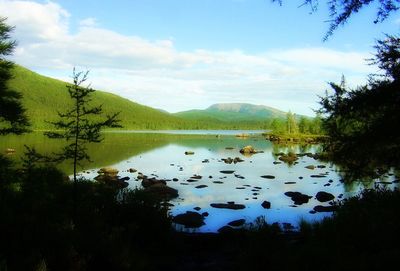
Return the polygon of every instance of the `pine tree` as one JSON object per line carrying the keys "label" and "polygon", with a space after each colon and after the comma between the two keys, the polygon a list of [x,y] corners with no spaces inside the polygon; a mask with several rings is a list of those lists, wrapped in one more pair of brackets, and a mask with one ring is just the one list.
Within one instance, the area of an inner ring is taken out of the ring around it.
{"label": "pine tree", "polygon": [[0,135],[12,133],[19,134],[27,131],[27,128],[29,124],[28,120],[25,114],[25,110],[21,103],[21,95],[17,92],[8,88],[7,83],[12,77],[12,71],[14,63],[6,59],[6,57],[12,54],[16,46],[16,41],[11,40],[10,33],[15,29],[5,23],[6,18],[0,17]]}

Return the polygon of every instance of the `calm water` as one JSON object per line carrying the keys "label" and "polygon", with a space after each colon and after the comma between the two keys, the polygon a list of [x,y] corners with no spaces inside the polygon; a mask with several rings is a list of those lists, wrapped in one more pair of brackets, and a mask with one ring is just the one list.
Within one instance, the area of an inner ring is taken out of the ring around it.
{"label": "calm water", "polygon": [[[209,214],[205,219],[205,225],[195,230],[201,232],[214,232],[233,220],[244,219],[250,223],[260,216],[264,217],[268,223],[289,223],[296,227],[302,218],[309,221],[318,220],[331,213],[309,213],[317,204],[326,206],[330,203],[320,203],[315,198],[316,192],[323,191],[333,194],[337,199],[356,195],[362,188],[372,188],[380,181],[391,182],[396,178],[394,174],[386,176],[379,180],[358,181],[347,184],[343,183],[340,169],[333,164],[321,162],[306,156],[300,157],[297,164],[291,165],[280,163],[276,154],[280,152],[315,153],[320,149],[318,145],[284,147],[273,144],[262,137],[259,131],[184,131],[157,131],[156,133],[130,132],[106,133],[104,143],[88,146],[93,163],[85,165],[81,175],[90,178],[96,177],[99,168],[107,166],[118,168],[120,177],[129,177],[129,188],[141,187],[141,183],[137,179],[138,173],[129,173],[129,168],[134,168],[145,175],[159,179],[171,180],[176,177],[179,181],[168,181],[168,185],[179,191],[179,198],[172,200],[171,214],[175,215],[189,211],[194,211],[194,207],[201,207],[199,213],[208,212]],[[40,132],[20,137],[3,137],[0,143],[0,149],[13,148],[17,151],[12,156],[17,162],[22,153],[24,144],[35,146],[40,152],[49,153],[57,151],[65,142],[44,138]],[[306,204],[296,205],[284,193],[289,191],[296,191],[314,197]],[[230,201],[245,205],[246,209],[238,210],[218,209],[210,207],[210,203],[225,203]],[[256,149],[264,152],[248,156],[242,155],[238,150],[247,145],[251,145]],[[240,157],[244,162],[227,164],[221,159]],[[60,166],[66,173],[71,173],[71,166],[66,163]],[[247,133],[253,135],[248,138],[236,138],[234,134]],[[186,182],[195,174],[203,177],[196,182]],[[271,209],[265,209],[260,205],[265,200],[271,203]],[[275,179],[264,179],[262,175],[273,175]],[[193,151],[195,155],[185,155],[185,151]],[[231,174],[220,173],[225,170],[235,171]],[[323,175],[323,178],[315,178],[310,175]],[[312,170],[305,167],[310,165],[317,166]],[[199,185],[206,185],[206,188],[195,188]],[[388,184],[389,189],[397,184]],[[178,229],[185,230],[178,225]]]}

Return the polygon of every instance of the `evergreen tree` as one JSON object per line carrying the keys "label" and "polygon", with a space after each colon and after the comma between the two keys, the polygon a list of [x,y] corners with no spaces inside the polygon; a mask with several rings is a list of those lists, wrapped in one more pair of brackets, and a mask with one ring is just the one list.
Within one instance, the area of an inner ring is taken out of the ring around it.
{"label": "evergreen tree", "polygon": [[298,133],[299,129],[296,121],[295,114],[291,113],[291,111],[290,110],[287,114],[286,119],[287,129],[287,133],[290,134],[294,134]]}
{"label": "evergreen tree", "polygon": [[65,146],[62,152],[57,155],[58,160],[73,159],[74,175],[74,182],[77,182],[77,165],[83,160],[90,160],[85,144],[93,142],[97,143],[102,141],[101,129],[107,127],[120,127],[117,117],[120,113],[115,113],[111,115],[108,115],[103,119],[98,120],[93,117],[102,115],[102,105],[90,107],[91,96],[95,90],[89,87],[83,87],[82,85],[87,81],[89,71],[83,72],[76,72],[74,67],[73,74],[73,85],[67,85],[68,92],[74,103],[73,107],[65,113],[57,112],[61,120],[54,122],[50,122],[56,130],[62,130],[59,132],[46,132],[45,134],[51,138],[61,138],[66,139],[69,144]]}
{"label": "evergreen tree", "polygon": [[73,216],[75,220],[77,206],[77,167],[81,161],[86,160],[91,161],[87,152],[86,143],[97,143],[102,141],[101,129],[105,127],[120,127],[117,117],[120,113],[115,113],[111,115],[107,115],[105,118],[101,118],[102,110],[102,105],[90,107],[91,96],[95,90],[89,87],[81,86],[87,81],[89,72],[76,72],[74,67],[73,74],[73,84],[67,86],[69,94],[74,103],[71,109],[64,113],[58,112],[60,120],[55,122],[50,122],[55,126],[56,132],[50,132],[44,133],[50,138],[61,138],[66,140],[69,144],[64,147],[61,153],[55,154],[58,161],[73,159],[73,178],[74,182],[73,197]]}
{"label": "evergreen tree", "polygon": [[6,59],[6,57],[12,54],[16,46],[16,41],[10,39],[10,32],[12,32],[13,28],[5,23],[6,18],[0,17],[0,135],[5,134],[14,133],[19,134],[27,131],[27,127],[29,124],[28,120],[25,114],[25,110],[21,104],[21,95],[17,92],[8,88],[7,83],[12,77],[13,62]]}

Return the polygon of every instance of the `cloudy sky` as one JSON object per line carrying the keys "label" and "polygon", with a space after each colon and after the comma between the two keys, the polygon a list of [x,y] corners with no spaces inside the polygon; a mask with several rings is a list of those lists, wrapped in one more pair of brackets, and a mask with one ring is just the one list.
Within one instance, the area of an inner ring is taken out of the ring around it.
{"label": "cloudy sky", "polygon": [[400,14],[394,14],[382,24],[374,25],[375,11],[372,7],[353,16],[347,25],[338,29],[327,42],[322,41],[328,26],[328,13],[322,0],[318,11],[310,15],[309,7],[299,7],[303,0],[286,0],[282,7],[267,0],[86,0],[23,1],[0,0],[0,16],[7,17],[7,23],[16,26],[13,37],[19,42],[12,59],[17,63],[44,75],[69,81],[73,66],[90,71],[90,80],[94,88],[114,93],[139,103],[173,112],[196,108],[203,109],[214,103],[227,102],[243,102],[266,105],[301,114],[314,115],[312,109],[318,108],[318,95],[323,95],[330,81],[338,82],[344,73],[350,86],[364,83],[367,75],[377,69],[367,65],[365,60],[371,57],[376,38],[382,38],[385,33],[397,33],[400,25]]}

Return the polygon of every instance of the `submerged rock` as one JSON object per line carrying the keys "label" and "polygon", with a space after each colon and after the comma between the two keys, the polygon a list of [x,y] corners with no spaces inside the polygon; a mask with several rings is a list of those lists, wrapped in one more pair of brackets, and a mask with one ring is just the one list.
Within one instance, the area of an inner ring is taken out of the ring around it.
{"label": "submerged rock", "polygon": [[175,223],[180,224],[185,226],[185,228],[196,228],[200,227],[205,224],[204,221],[204,216],[196,212],[188,211],[186,213],[180,214],[174,217],[173,217],[172,221]]}
{"label": "submerged rock", "polygon": [[289,152],[288,154],[284,154],[279,157],[278,159],[286,163],[290,163],[288,164],[295,162],[297,159],[298,161],[298,156],[294,153]]}
{"label": "submerged rock", "polygon": [[192,151],[185,151],[185,155],[194,155],[194,152]]}

